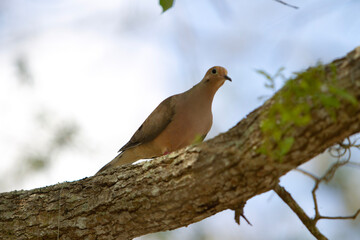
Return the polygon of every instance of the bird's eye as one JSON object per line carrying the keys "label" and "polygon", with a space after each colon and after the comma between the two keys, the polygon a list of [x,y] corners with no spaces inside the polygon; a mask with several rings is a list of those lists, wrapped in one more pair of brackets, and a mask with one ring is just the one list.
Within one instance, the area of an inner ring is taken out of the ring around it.
{"label": "bird's eye", "polygon": [[212,71],[213,74],[216,74],[217,72],[216,68],[213,68]]}

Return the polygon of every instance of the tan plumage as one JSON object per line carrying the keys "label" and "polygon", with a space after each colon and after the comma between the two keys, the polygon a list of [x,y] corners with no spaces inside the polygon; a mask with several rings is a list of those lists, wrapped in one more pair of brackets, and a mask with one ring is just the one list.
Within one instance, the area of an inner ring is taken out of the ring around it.
{"label": "tan plumage", "polygon": [[132,163],[140,159],[157,157],[171,152],[204,139],[211,127],[212,123],[212,113],[211,108],[214,95],[226,80],[231,80],[227,75],[227,70],[221,66],[216,66],[209,69],[202,80],[196,85],[187,91],[170,97],[161,102],[158,106],[148,117],[131,138],[119,151],[120,153],[110,162],[98,171],[98,173],[110,168],[121,165]]}

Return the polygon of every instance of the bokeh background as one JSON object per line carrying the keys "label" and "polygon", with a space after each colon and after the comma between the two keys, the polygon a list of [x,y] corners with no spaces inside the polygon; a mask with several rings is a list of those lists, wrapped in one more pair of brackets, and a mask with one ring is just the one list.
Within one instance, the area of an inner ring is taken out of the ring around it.
{"label": "bokeh background", "polygon": [[[272,91],[264,87],[265,79],[255,71],[261,69],[273,74],[281,67],[285,68],[284,74],[289,77],[292,72],[303,70],[319,61],[326,63],[345,54],[360,45],[360,0],[320,0],[286,1],[300,8],[296,10],[271,0],[243,1],[227,0],[178,0],[172,8],[163,14],[157,0],[109,0],[105,1],[89,0],[0,0],[0,192],[21,189],[30,189],[90,176],[115,156],[118,149],[124,144],[153,109],[166,97],[186,90],[200,81],[208,68],[215,65],[225,66],[234,82],[227,82],[218,92],[213,103],[214,123],[208,139],[228,130],[255,108],[261,105],[265,98],[258,97],[273,95]],[[254,226],[250,226],[243,222],[239,227],[233,219],[233,212],[228,210],[195,224],[173,231],[147,235],[138,239],[314,239],[289,208],[271,191],[249,200],[245,208],[246,216]],[[326,215],[350,215],[360,207],[360,168],[353,165],[339,169],[331,183],[321,186],[318,192],[320,211]],[[281,184],[285,186],[309,215],[313,215],[311,192],[314,182],[301,173],[292,172],[281,178]],[[360,220],[321,220],[317,226],[329,239],[357,239],[360,235]],[[321,176],[335,159],[325,153],[301,167]],[[354,151],[353,161],[358,162],[359,153]],[[277,90],[283,83],[280,78],[276,83]]]}

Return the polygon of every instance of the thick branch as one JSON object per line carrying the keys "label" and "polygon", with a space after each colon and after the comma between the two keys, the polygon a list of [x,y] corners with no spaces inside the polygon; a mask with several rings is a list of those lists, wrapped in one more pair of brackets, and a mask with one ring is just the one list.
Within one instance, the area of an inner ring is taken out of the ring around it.
{"label": "thick branch", "polygon": [[[199,145],[188,148],[148,162],[118,168],[106,174],[28,191],[18,191],[0,194],[0,239],[56,239],[59,231],[60,239],[128,239],[149,233],[174,229],[196,222],[226,209],[235,209],[254,196],[273,189],[277,184],[280,177],[296,167],[312,158],[346,137],[360,131],[360,103],[356,106],[343,102],[337,110],[337,116],[334,120],[324,108],[312,106],[312,121],[305,127],[293,127],[291,135],[296,141],[291,150],[283,157],[282,162],[271,160],[258,152],[263,140],[260,124],[263,114],[275,101],[270,100],[254,111],[227,132]],[[343,58],[335,61],[340,86],[351,93],[360,101],[360,47]]]}

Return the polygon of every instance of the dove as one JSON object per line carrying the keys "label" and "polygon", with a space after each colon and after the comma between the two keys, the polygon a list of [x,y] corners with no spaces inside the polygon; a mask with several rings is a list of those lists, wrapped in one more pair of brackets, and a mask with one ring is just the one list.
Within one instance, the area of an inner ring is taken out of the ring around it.
{"label": "dove", "polygon": [[99,170],[97,174],[111,168],[126,164],[130,164],[141,159],[149,159],[164,155],[192,144],[202,142],[211,128],[213,119],[212,110],[212,104],[214,96],[218,89],[223,85],[226,80],[233,81],[228,77],[226,68],[215,66],[208,70],[202,80],[190,89],[182,93],[171,96],[162,101],[140,126],[131,138],[119,151],[120,153],[111,161]]}

